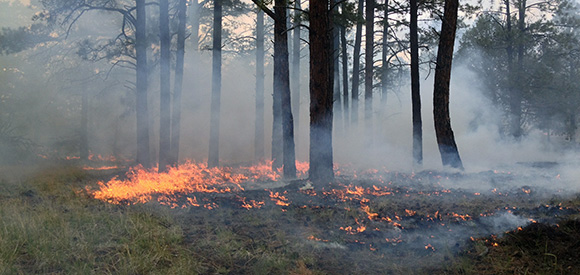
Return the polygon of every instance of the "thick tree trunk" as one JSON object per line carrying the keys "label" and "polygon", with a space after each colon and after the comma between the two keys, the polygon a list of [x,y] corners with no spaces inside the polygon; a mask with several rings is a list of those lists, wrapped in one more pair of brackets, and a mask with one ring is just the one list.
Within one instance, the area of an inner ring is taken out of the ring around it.
{"label": "thick tree trunk", "polygon": [[177,166],[179,161],[180,136],[181,114],[181,101],[184,66],[185,44],[185,34],[187,14],[187,0],[179,0],[178,13],[177,44],[176,63],[175,67],[174,88],[172,107],[171,136],[171,156],[170,165]]}
{"label": "thick tree trunk", "polygon": [[[341,48],[342,64],[343,98],[343,110],[342,110],[345,127],[349,127],[348,126],[350,122],[349,103],[349,93],[348,78],[349,74],[348,69],[348,54],[347,49],[346,30],[346,26],[340,26],[341,40]],[[342,6],[345,6],[345,1]]]}
{"label": "thick tree trunk", "polygon": [[410,25],[410,40],[411,62],[411,87],[412,109],[413,137],[413,160],[416,165],[421,165],[423,160],[422,131],[421,102],[420,94],[419,63],[418,25],[417,19],[418,17],[418,5],[417,0],[410,0],[410,12],[411,16]]}
{"label": "thick tree trunk", "polygon": [[171,131],[171,103],[170,80],[170,44],[171,40],[169,30],[169,5],[168,0],[160,0],[159,5],[159,11],[160,15],[159,20],[160,42],[160,106],[159,149],[159,164],[158,171],[163,172],[167,170],[167,166],[170,165]]}
{"label": "thick tree trunk", "polygon": [[254,157],[256,161],[263,161],[265,156],[264,149],[264,137],[265,133],[264,126],[264,79],[265,77],[264,70],[264,13],[260,8],[257,12],[256,39],[256,95],[255,102],[256,106],[255,129]]}
{"label": "thick tree trunk", "polygon": [[[360,81],[360,56],[362,37],[362,29],[363,25],[361,21],[358,21],[356,25],[355,37],[355,41],[353,53],[353,74],[351,94],[352,99],[351,106],[352,111],[351,114],[351,121],[354,126],[358,124],[359,91]],[[363,18],[364,0],[359,0],[358,5],[358,13],[360,18]]]}
{"label": "thick tree trunk", "polygon": [[137,149],[136,162],[146,168],[150,168],[149,131],[148,97],[148,79],[147,56],[146,23],[146,19],[145,0],[136,0],[136,46],[136,117],[137,141]]}
{"label": "thick tree trunk", "polygon": [[375,0],[366,0],[365,15],[365,89],[365,132],[369,143],[372,143],[373,131],[373,113],[372,109],[373,87],[373,73],[374,41],[374,10]]}
{"label": "thick tree trunk", "polygon": [[222,32],[222,0],[214,0],[214,22],[212,58],[212,94],[211,99],[210,138],[208,164],[209,167],[215,167],[219,166],[219,136],[221,100],[221,62],[222,64],[221,56],[222,38],[221,40]]}
{"label": "thick tree trunk", "polygon": [[276,16],[275,23],[274,52],[274,93],[280,95],[280,106],[282,129],[282,144],[278,143],[276,146],[282,145],[283,171],[284,178],[290,179],[296,177],[294,138],[294,125],[291,107],[291,100],[289,76],[289,63],[288,42],[286,18],[287,18],[286,9],[286,0],[275,0],[275,12]]}
{"label": "thick tree trunk", "polygon": [[82,91],[81,106],[81,128],[80,139],[79,150],[80,160],[85,161],[89,161],[88,132],[88,92],[85,86]]}
{"label": "thick tree trunk", "polygon": [[[294,119],[294,127],[296,136],[299,136],[300,122],[300,112],[301,90],[301,70],[300,66],[301,52],[301,29],[299,26],[301,23],[301,11],[301,0],[296,0],[294,3],[295,10],[294,13],[295,20],[293,34],[293,44],[292,48],[293,52],[292,57],[292,69],[291,82],[292,100],[292,104]],[[298,149],[298,142],[296,139],[296,146]]]}
{"label": "thick tree trunk", "polygon": [[442,20],[442,24],[437,57],[437,62],[435,71],[433,104],[434,120],[437,141],[442,160],[444,166],[450,166],[456,168],[463,169],[463,167],[455,141],[451,125],[449,113],[449,92],[453,52],[457,22],[458,0],[445,0],[444,15]]}
{"label": "thick tree trunk", "polygon": [[334,179],[332,143],[333,99],[331,62],[332,52],[331,54],[332,45],[330,25],[331,19],[328,0],[311,0],[310,5],[310,29],[309,33],[310,49],[310,146],[309,154],[310,158],[309,179],[316,183],[323,183]]}
{"label": "thick tree trunk", "polygon": [[[276,170],[283,167],[283,144],[282,99],[282,89],[278,88],[280,79],[280,72],[275,67],[274,71],[273,104],[272,106],[273,114],[271,147],[272,169]],[[286,18],[280,19],[284,22],[277,22],[276,18],[277,14],[273,14],[273,18],[275,22],[275,27],[276,29],[276,24],[284,26],[286,25]],[[278,68],[280,67],[280,59],[276,57],[276,52],[274,55],[274,66]],[[279,34],[274,31],[275,39]],[[274,46],[276,51],[276,41]],[[287,28],[281,27],[285,30]]]}
{"label": "thick tree trunk", "polygon": [[[276,89],[276,83],[274,83],[273,98],[273,103],[272,108],[273,112],[272,133],[271,149],[272,169],[277,170],[283,166],[283,139],[282,116],[282,100],[281,89]],[[276,75],[278,72],[274,68],[274,82],[276,82]],[[276,66],[276,59],[274,62]]]}

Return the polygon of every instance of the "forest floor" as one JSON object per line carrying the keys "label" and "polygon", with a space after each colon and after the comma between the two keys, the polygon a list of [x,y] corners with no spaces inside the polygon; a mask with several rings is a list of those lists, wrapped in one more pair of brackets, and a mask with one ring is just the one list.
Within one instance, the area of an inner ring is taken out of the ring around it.
{"label": "forest floor", "polygon": [[[580,195],[566,187],[552,163],[525,163],[510,171],[488,171],[476,173],[450,173],[431,171],[416,173],[402,173],[385,171],[345,172],[339,174],[334,182],[324,186],[313,186],[306,180],[248,183],[243,190],[221,193],[172,194],[175,208],[156,202],[111,204],[92,198],[91,191],[99,187],[98,182],[125,175],[126,169],[86,170],[71,166],[41,168],[4,167],[1,175],[20,170],[26,177],[6,177],[0,184],[0,274],[52,273],[57,274],[295,274],[580,274]],[[199,203],[197,207],[185,204],[193,200]]]}

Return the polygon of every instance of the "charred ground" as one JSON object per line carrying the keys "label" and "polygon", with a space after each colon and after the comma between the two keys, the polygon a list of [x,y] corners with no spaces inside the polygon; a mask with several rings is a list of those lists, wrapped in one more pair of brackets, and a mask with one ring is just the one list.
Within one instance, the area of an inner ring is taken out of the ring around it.
{"label": "charred ground", "polygon": [[[110,228],[97,234],[112,237],[83,249],[96,255],[88,270],[129,271],[135,273],[167,272],[188,262],[190,272],[204,274],[226,273],[231,274],[413,274],[430,274],[573,273],[577,272],[576,256],[580,249],[578,244],[580,200],[576,194],[567,190],[547,189],[545,182],[559,182],[558,174],[540,167],[532,167],[537,174],[493,171],[474,173],[447,173],[428,171],[415,174],[383,171],[343,172],[336,181],[323,186],[312,186],[304,179],[276,185],[266,181],[247,183],[253,187],[226,193],[193,193],[157,194],[161,201],[153,200],[144,204],[128,201],[113,205],[93,199],[88,190],[99,187],[97,182],[117,176],[124,177],[125,170],[84,170],[72,168],[38,172],[35,177],[23,181],[18,192],[0,197],[4,203],[16,201],[31,211],[47,208],[73,216],[78,211],[94,217],[127,215],[148,223],[142,232],[116,233]],[[65,267],[63,261],[54,262],[37,258],[30,250],[34,243],[16,247],[17,255],[12,261],[4,261],[4,270],[65,273],[76,270]],[[150,264],[123,266],[121,259],[139,254],[143,261],[154,261]],[[141,249],[151,250],[151,244],[170,254],[139,253]],[[451,181],[462,187],[450,188]],[[80,226],[80,234],[90,235]],[[71,256],[70,262],[83,260]],[[190,205],[193,197],[199,206]],[[70,254],[79,254],[71,247]],[[86,219],[95,222],[98,218]]]}

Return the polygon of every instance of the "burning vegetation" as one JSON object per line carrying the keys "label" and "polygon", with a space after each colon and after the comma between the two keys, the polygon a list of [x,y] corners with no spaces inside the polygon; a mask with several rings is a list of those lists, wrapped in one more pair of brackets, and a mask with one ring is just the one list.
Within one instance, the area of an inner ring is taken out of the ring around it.
{"label": "burning vegetation", "polygon": [[[425,172],[409,174],[384,170],[355,171],[347,168],[336,167],[337,180],[321,186],[312,184],[307,180],[284,181],[280,176],[281,170],[273,173],[269,162],[254,166],[209,168],[204,164],[188,162],[160,174],[154,169],[132,168],[123,176],[116,176],[108,181],[99,181],[96,187],[87,187],[88,193],[95,198],[115,205],[162,205],[181,218],[187,239],[196,243],[200,224],[224,227],[249,238],[260,238],[261,226],[285,235],[288,243],[280,244],[285,249],[312,248],[317,253],[328,252],[336,257],[343,257],[347,261],[335,267],[326,256],[303,267],[322,269],[331,273],[346,270],[353,272],[384,270],[386,263],[395,263],[413,258],[421,260],[421,264],[409,266],[402,264],[392,271],[396,272],[429,269],[439,265],[442,261],[455,271],[454,261],[458,254],[472,260],[486,254],[491,255],[512,239],[540,223],[549,228],[570,217],[577,217],[580,207],[554,198],[564,198],[565,190],[557,191],[555,197],[548,197],[546,190],[534,184],[560,180],[559,174],[532,174],[536,181],[522,186],[517,186],[525,176],[516,172],[447,173]],[[476,191],[447,187],[451,182],[455,184],[492,181],[495,187]],[[303,178],[308,163],[298,163]],[[475,263],[474,269],[482,269]]]}

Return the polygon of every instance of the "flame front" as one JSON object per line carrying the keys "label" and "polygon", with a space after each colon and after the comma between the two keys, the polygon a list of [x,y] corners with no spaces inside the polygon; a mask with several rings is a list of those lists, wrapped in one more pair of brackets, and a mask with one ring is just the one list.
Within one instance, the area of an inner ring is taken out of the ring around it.
{"label": "flame front", "polygon": [[[131,169],[127,174],[127,179],[122,180],[117,177],[107,182],[99,182],[100,189],[93,192],[93,196],[98,199],[117,204],[121,202],[139,202],[143,203],[151,200],[153,194],[161,194],[165,197],[170,197],[178,193],[193,193],[197,192],[208,193],[222,193],[245,190],[239,183],[247,181],[269,181],[276,180],[280,177],[278,173],[272,171],[267,163],[251,167],[229,168],[208,168],[205,163],[186,162],[177,168],[173,167],[164,173],[158,173],[156,168],[146,169],[139,166]],[[245,207],[259,207],[259,202],[248,202]],[[199,203],[190,201],[193,207]]]}

